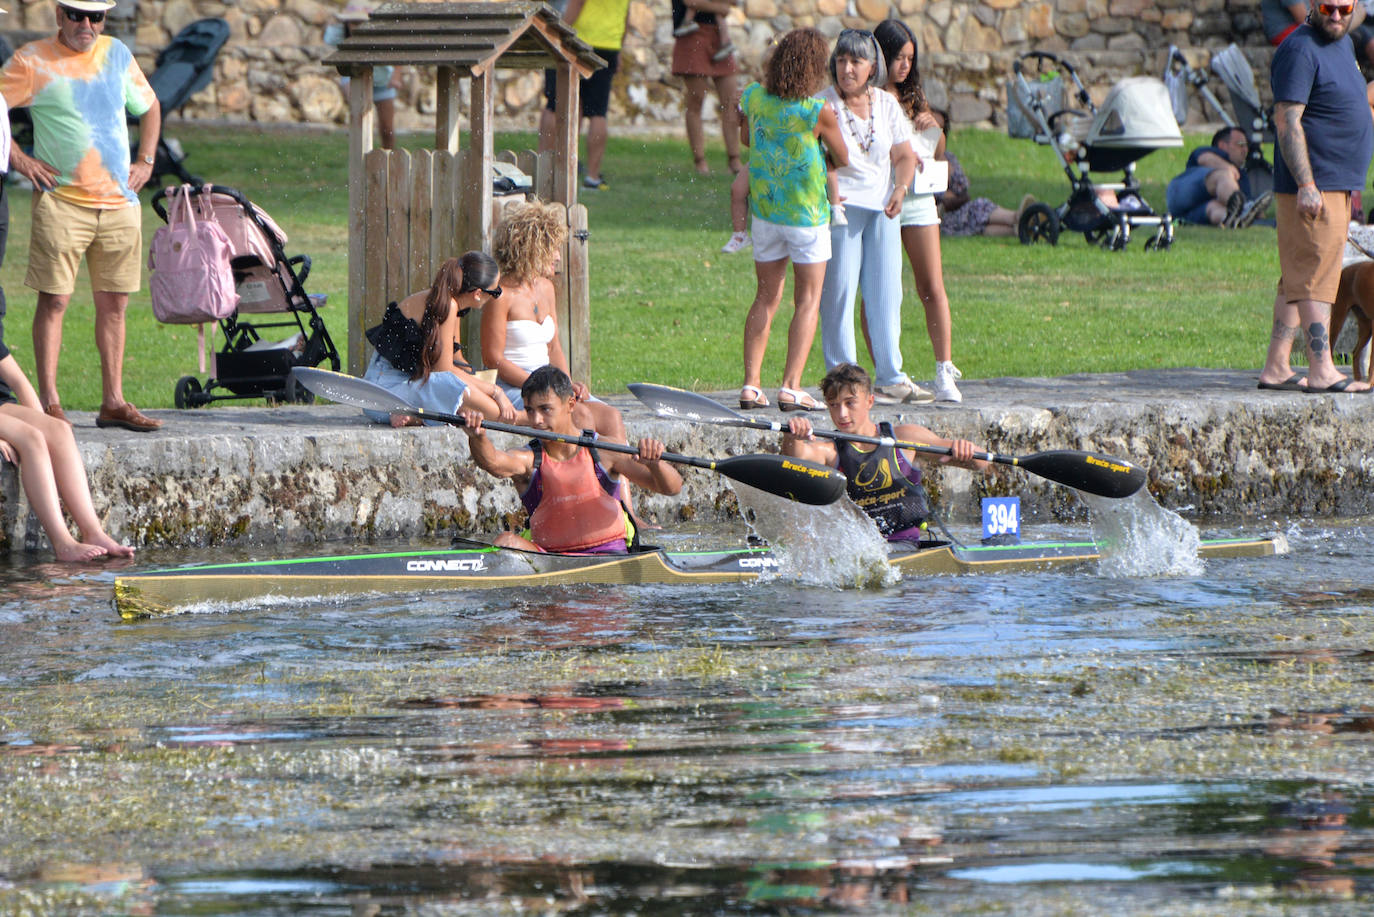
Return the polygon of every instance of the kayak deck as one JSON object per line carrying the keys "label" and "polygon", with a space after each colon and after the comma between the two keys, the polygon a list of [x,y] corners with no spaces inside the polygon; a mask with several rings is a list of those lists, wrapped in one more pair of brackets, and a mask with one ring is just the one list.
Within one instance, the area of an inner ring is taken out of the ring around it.
{"label": "kayak deck", "polygon": [[[269,598],[297,599],[372,594],[414,594],[442,591],[579,584],[641,584],[736,583],[756,580],[762,573],[776,570],[779,563],[768,548],[689,552],[648,551],[623,555],[544,554],[490,547],[360,554],[177,567],[122,575],[115,579],[114,600],[118,612],[127,620],[202,605],[247,602]],[[963,546],[945,543],[893,551],[888,560],[904,574],[932,575],[983,572],[1035,571],[1095,561],[1101,553],[1092,541]],[[1198,554],[1203,558],[1256,557],[1288,552],[1283,535],[1265,537],[1203,540]]]}

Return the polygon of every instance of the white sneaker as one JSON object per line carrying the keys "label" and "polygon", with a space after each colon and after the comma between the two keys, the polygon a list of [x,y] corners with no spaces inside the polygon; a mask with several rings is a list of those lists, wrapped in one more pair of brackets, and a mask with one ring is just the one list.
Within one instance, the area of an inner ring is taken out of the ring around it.
{"label": "white sneaker", "polygon": [[961,378],[962,374],[952,362],[945,361],[936,363],[936,369],[934,387],[934,396],[936,401],[958,403],[962,402],[962,396],[955,383],[957,379]]}
{"label": "white sneaker", "polygon": [[908,379],[904,379],[899,382],[883,386],[875,386],[873,391],[875,402],[882,404],[918,403],[928,403],[934,401],[934,394],[914,384]]}
{"label": "white sneaker", "polygon": [[736,253],[745,248],[751,246],[752,242],[750,234],[746,231],[742,232],[735,232],[728,241],[721,249],[722,253],[732,254]]}
{"label": "white sneaker", "polygon": [[847,219],[843,203],[834,203],[830,205],[830,225],[847,225]]}

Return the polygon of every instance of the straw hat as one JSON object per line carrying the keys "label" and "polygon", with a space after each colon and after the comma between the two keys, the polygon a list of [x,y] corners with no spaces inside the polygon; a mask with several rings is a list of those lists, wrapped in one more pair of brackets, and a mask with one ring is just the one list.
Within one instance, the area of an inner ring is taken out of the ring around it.
{"label": "straw hat", "polygon": [[116,0],[58,0],[58,5],[64,6],[76,10],[95,12],[103,12],[111,9],[116,6]]}
{"label": "straw hat", "polygon": [[378,4],[369,0],[350,0],[341,10],[335,14],[335,18],[343,22],[358,22],[367,21]]}

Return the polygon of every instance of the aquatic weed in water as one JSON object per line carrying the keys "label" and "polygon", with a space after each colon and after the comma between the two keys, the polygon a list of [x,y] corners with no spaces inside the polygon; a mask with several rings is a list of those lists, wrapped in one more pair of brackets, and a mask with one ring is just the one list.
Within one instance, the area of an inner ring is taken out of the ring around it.
{"label": "aquatic weed in water", "polygon": [[846,497],[828,506],[805,505],[732,481],[745,519],[753,531],[774,547],[780,576],[803,583],[844,588],[881,588],[893,585],[900,580],[900,574],[887,562],[888,546],[872,521]]}
{"label": "aquatic weed in water", "polygon": [[1162,575],[1195,576],[1203,573],[1203,564],[1199,557],[1200,537],[1197,528],[1174,512],[1158,505],[1145,488],[1128,498],[1119,499],[1100,497],[1085,493],[1080,494],[1089,509],[1093,534],[1102,554],[1098,569],[1102,575],[1114,577],[1158,576]]}

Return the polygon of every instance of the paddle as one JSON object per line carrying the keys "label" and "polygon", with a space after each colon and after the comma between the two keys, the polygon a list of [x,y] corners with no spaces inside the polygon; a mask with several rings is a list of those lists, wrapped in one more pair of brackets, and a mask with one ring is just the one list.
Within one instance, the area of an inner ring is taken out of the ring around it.
{"label": "paddle", "polygon": [[[1138,491],[1145,483],[1145,471],[1129,461],[1101,454],[1072,450],[1053,450],[1020,457],[981,452],[973,454],[975,459],[1019,467],[1044,478],[1086,492],[1110,498],[1124,498]],[[646,383],[631,383],[628,387],[635,397],[662,417],[697,422],[731,425],[746,428],[783,431],[788,428],[782,422],[753,420],[703,395],[670,387]],[[913,451],[944,455],[952,454],[951,448],[829,431],[815,430],[814,435],[826,438],[879,445],[892,445]]]}
{"label": "paddle", "polygon": [[[845,492],[846,480],[837,470],[796,458],[770,454],[751,454],[715,460],[664,452],[662,460],[707,469],[758,489],[802,503],[820,505],[832,504]],[[465,425],[461,416],[414,407],[386,389],[367,380],[323,369],[298,367],[292,370],[299,383],[320,397],[370,410],[394,414],[403,414],[460,426]],[[631,455],[639,454],[635,447],[582,436],[574,436],[484,420],[483,428],[541,439],[558,441]]]}

